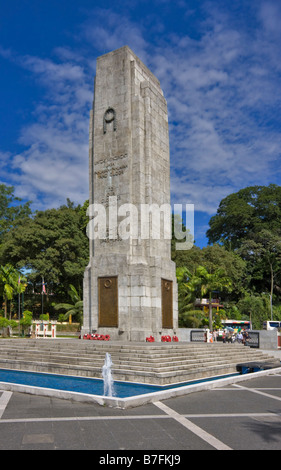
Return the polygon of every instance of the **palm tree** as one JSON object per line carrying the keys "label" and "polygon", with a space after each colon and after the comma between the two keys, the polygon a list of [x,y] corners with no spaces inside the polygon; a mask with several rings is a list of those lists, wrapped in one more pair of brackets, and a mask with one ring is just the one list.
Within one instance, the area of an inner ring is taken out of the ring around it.
{"label": "palm tree", "polygon": [[[13,277],[13,285],[14,293],[17,294],[18,298],[18,319],[20,323],[20,295],[24,293],[26,289],[27,285],[27,281],[26,277],[22,275],[17,271],[15,269]],[[11,321],[12,306],[11,304],[10,307],[10,319]],[[19,328],[19,334],[20,332],[20,326]]]}
{"label": "palm tree", "polygon": [[13,297],[16,284],[16,277],[19,278],[19,274],[12,265],[8,264],[7,265],[1,266],[0,267],[0,291],[2,298],[3,296],[4,304],[4,315],[6,319],[7,317],[8,303],[8,300],[12,300]]}
{"label": "palm tree", "polygon": [[178,286],[178,300],[179,322],[181,326],[190,327],[200,327],[202,320],[202,312],[194,309],[194,303],[196,296],[197,291],[200,286],[200,282],[199,278],[195,276],[185,267],[178,267],[176,271]]}
{"label": "palm tree", "polygon": [[54,307],[57,311],[61,309],[66,310],[65,316],[64,314],[65,319],[69,319],[71,317],[75,316],[79,317],[77,319],[81,326],[82,322],[83,312],[83,301],[80,297],[76,289],[73,285],[70,284],[68,293],[71,299],[72,303],[73,304],[63,303],[58,304]]}
{"label": "palm tree", "polygon": [[209,295],[209,328],[211,332],[213,329],[212,300],[212,292],[216,290],[231,292],[232,288],[230,277],[226,276],[225,271],[221,268],[216,269],[214,273],[209,273],[205,267],[200,266],[196,269],[196,273],[195,275],[197,279],[196,282],[200,284],[201,296],[202,299],[205,295]]}

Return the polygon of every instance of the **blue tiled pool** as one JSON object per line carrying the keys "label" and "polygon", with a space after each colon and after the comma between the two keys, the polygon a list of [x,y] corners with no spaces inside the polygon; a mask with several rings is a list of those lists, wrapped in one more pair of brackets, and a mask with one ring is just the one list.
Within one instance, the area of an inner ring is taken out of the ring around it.
{"label": "blue tiled pool", "polygon": [[[65,391],[104,396],[104,387],[103,380],[91,378],[81,377],[65,376],[45,373],[0,369],[0,382],[4,382],[9,383]],[[114,384],[115,397],[120,398],[125,398],[167,390],[174,388],[200,383],[222,378],[240,375],[241,374],[233,374],[223,376],[204,379],[174,385],[160,386],[149,385],[129,382],[121,382],[115,381]]]}

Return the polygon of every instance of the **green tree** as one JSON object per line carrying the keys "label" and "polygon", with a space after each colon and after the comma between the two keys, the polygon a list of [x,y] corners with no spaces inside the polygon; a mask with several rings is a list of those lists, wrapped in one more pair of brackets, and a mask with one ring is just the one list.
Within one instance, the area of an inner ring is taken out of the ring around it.
{"label": "green tree", "polygon": [[11,329],[13,329],[17,327],[17,322],[13,320],[9,320],[6,318],[0,316],[0,330],[4,329],[2,328],[6,328],[8,329],[7,333],[9,337],[10,335]]}
{"label": "green tree", "polygon": [[178,286],[178,309],[179,327],[200,327],[202,322],[203,316],[202,312],[194,309],[194,304],[199,284],[198,279],[185,267],[178,267],[176,271]]}
{"label": "green tree", "polygon": [[216,244],[202,248],[202,261],[200,264],[206,268],[209,273],[213,273],[219,268],[224,271],[225,275],[231,282],[232,289],[225,292],[230,299],[235,300],[240,298],[247,291],[250,279],[248,274],[246,261],[237,253],[232,252],[217,244]]}
{"label": "green tree", "polygon": [[23,313],[22,317],[20,321],[20,326],[21,324],[23,334],[25,333],[26,329],[31,327],[32,323],[32,312],[25,310]]}
{"label": "green tree", "polygon": [[5,265],[7,266],[0,266],[0,287],[1,297],[3,298],[4,304],[4,315],[6,319],[7,317],[8,300],[12,300],[14,291],[13,284],[14,280],[13,276],[14,272],[14,268],[10,265]]}
{"label": "green tree", "polygon": [[82,325],[83,319],[83,301],[79,295],[77,291],[73,285],[70,285],[69,288],[68,292],[69,296],[71,299],[72,303],[60,303],[54,306],[55,310],[66,310],[66,312],[64,316],[65,319],[69,319],[70,316],[73,317],[75,316],[78,322]]}
{"label": "green tree", "polygon": [[14,187],[0,184],[0,247],[5,234],[14,228],[32,213],[30,207],[31,201],[22,204],[22,199],[14,196]]}
{"label": "green tree", "polygon": [[268,320],[268,315],[270,308],[269,297],[263,294],[261,295],[252,295],[248,294],[238,302],[237,306],[240,312],[241,312],[242,318],[246,318],[250,320],[252,324],[253,329],[261,329],[263,321]]}
{"label": "green tree", "polygon": [[268,230],[261,230],[258,234],[253,234],[252,238],[243,240],[240,247],[237,251],[247,262],[247,267],[251,280],[251,289],[261,293],[268,290],[272,301],[274,290],[278,296],[281,291],[280,272],[281,274],[281,237]]}
{"label": "green tree", "polygon": [[177,268],[186,268],[192,275],[195,274],[198,267],[203,265],[211,274],[219,268],[223,269],[227,277],[231,279],[232,289],[226,296],[228,301],[237,301],[247,292],[250,280],[249,273],[247,267],[247,262],[237,253],[228,250],[224,247],[218,244],[214,244],[201,248],[193,246],[192,249],[185,252],[180,252],[179,258],[176,254],[174,259],[177,265]]}
{"label": "green tree", "polygon": [[241,246],[243,240],[251,238],[262,230],[267,230],[280,236],[281,230],[281,186],[271,184],[268,186],[253,186],[245,188],[228,196],[221,201],[216,215],[211,218],[209,223],[210,229],[206,232],[210,243],[219,243],[232,250]]}
{"label": "green tree", "polygon": [[84,269],[88,262],[88,239],[85,232],[83,214],[80,206],[75,207],[69,200],[66,205],[62,206],[58,209],[51,209],[36,212],[32,218],[25,219],[7,234],[4,239],[2,249],[2,259],[6,262],[10,262],[18,268],[24,268],[29,270],[29,279],[35,291],[41,288],[35,287],[40,284],[43,276],[46,283],[48,297],[50,293],[54,293],[63,300],[67,291],[69,284],[73,284],[79,292],[82,288]]}
{"label": "green tree", "polygon": [[212,296],[213,292],[218,290],[222,293],[230,292],[232,289],[232,284],[230,278],[226,275],[225,270],[221,268],[217,268],[212,272],[208,272],[207,268],[203,266],[198,266],[193,274],[187,267],[181,267],[177,268],[178,294],[179,318],[179,325],[189,327],[197,327],[201,326],[205,319],[204,313],[200,310],[194,310],[195,299],[199,297],[202,299],[207,295],[209,299],[209,326],[212,331],[213,327]]}
{"label": "green tree", "polygon": [[[16,293],[21,293],[25,291],[26,284],[20,283],[19,280],[21,275],[20,272],[15,269],[10,263],[4,266],[0,265],[0,294],[4,301],[4,314],[6,319],[7,317],[8,305],[8,301],[11,301]],[[23,275],[22,278],[23,281]]]}
{"label": "green tree", "polygon": [[212,273],[208,272],[208,270],[203,266],[199,266],[196,270],[195,277],[196,275],[196,282],[200,287],[201,295],[201,299],[208,295],[209,299],[209,328],[212,332],[213,328],[213,322],[212,299],[212,292],[217,291],[222,291],[228,292],[232,290],[232,286],[230,278],[226,276],[225,272],[222,268],[218,268]]}
{"label": "green tree", "polygon": [[[218,243],[223,246],[229,251],[235,252],[246,264],[247,280],[244,291],[240,291],[240,298],[244,298],[246,294],[250,292],[254,295],[261,295],[265,292],[271,300],[272,305],[273,299],[278,304],[281,294],[281,283],[280,279],[281,269],[281,186],[271,184],[267,186],[253,186],[245,188],[224,198],[221,202],[215,216],[211,218],[209,223],[210,227],[207,233],[210,243]],[[274,307],[271,306],[271,315]]]}

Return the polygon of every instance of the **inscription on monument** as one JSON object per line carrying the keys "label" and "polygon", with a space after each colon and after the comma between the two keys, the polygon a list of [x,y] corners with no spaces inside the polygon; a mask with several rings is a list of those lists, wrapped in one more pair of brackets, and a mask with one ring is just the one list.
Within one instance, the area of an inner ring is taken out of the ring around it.
{"label": "inscription on monument", "polygon": [[162,302],[162,328],[169,328],[169,329],[173,328],[173,282],[169,280],[161,279]]}
{"label": "inscription on monument", "polygon": [[114,276],[115,277],[102,277],[98,278],[99,307],[99,327],[118,327],[118,278]]}
{"label": "inscription on monument", "polygon": [[112,165],[108,165],[106,168],[106,169],[99,171],[95,171],[94,174],[97,175],[98,178],[107,178],[108,176],[112,177],[114,176],[118,176],[124,173],[125,169],[129,166],[125,165],[124,165],[117,167],[116,167]]}
{"label": "inscription on monument", "polygon": [[114,187],[110,186],[112,187],[109,187],[105,197],[101,199],[101,204],[102,204],[106,207],[110,206],[109,205],[109,197],[116,196],[118,202],[119,199],[120,201],[120,195],[115,195]]}
{"label": "inscription on monument", "polygon": [[100,165],[104,165],[104,168],[100,169],[98,169],[93,173],[100,179],[107,178],[109,175],[109,177],[122,175],[124,172],[128,167],[129,166],[125,163],[115,167],[115,163],[120,160],[125,159],[129,156],[125,152],[125,154],[118,155],[110,157],[104,157],[99,160],[95,162],[95,166]]}
{"label": "inscription on monument", "polygon": [[125,153],[126,154],[121,154],[116,156],[108,157],[104,157],[99,160],[95,161],[95,164],[102,164],[117,161],[115,160],[120,160],[128,157],[129,156]]}

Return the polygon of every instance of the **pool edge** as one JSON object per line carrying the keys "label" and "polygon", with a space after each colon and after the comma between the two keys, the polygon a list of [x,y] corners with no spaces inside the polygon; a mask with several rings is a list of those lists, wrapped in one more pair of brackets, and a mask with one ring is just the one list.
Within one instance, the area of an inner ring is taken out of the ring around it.
{"label": "pool edge", "polygon": [[242,375],[229,377],[220,379],[216,379],[205,382],[173,388],[166,390],[139,395],[133,397],[121,398],[109,397],[98,395],[94,395],[83,393],[58,390],[47,388],[4,382],[0,382],[0,391],[10,391],[24,393],[41,396],[52,397],[71,400],[88,403],[97,403],[97,404],[110,407],[123,409],[135,407],[161,400],[181,396],[200,391],[208,390],[244,381],[263,376],[281,373],[281,367],[270,369]]}

